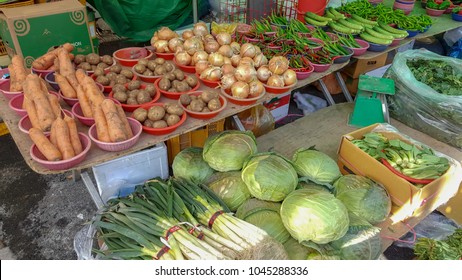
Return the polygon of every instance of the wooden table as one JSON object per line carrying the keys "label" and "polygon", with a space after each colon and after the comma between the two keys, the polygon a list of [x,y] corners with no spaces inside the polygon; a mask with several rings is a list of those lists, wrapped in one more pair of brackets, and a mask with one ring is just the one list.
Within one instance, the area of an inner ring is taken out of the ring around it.
{"label": "wooden table", "polygon": [[[354,104],[350,103],[341,103],[325,108],[279,128],[267,134],[257,138],[257,145],[260,152],[271,150],[277,152],[290,159],[291,159],[296,150],[302,147],[309,147],[315,145],[317,149],[325,153],[334,159],[337,159],[337,151],[342,135],[343,135],[358,129],[347,125],[348,115],[352,112]],[[379,225],[382,229],[381,233],[382,239],[382,249],[384,250],[391,245],[393,241],[404,235],[430,213],[441,205],[447,202],[448,198],[441,196],[432,201],[432,206],[417,216],[409,218],[402,222],[394,223],[390,217]],[[391,124],[396,127],[399,131],[429,146],[438,151],[450,156],[459,161],[462,161],[462,152],[454,148],[436,140],[429,136],[413,129],[397,121],[392,120]]]}

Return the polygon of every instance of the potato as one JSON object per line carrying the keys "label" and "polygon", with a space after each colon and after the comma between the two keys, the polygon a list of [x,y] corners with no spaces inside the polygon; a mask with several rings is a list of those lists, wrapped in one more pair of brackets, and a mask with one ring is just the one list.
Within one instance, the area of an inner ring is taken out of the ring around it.
{"label": "potato", "polygon": [[165,67],[161,65],[162,66],[157,66],[154,71],[155,75],[159,76],[162,75],[166,74],[167,72]]}
{"label": "potato", "polygon": [[104,55],[103,57],[102,55],[101,61],[106,64],[108,65],[112,65],[114,62],[113,58],[109,55]]}
{"label": "potato", "polygon": [[150,71],[152,70],[146,69],[147,70],[143,72],[143,75],[146,76],[154,76],[154,72]]}
{"label": "potato", "polygon": [[84,62],[80,64],[79,65],[78,67],[86,71],[91,71],[91,66],[88,62]]}
{"label": "potato", "polygon": [[116,76],[115,83],[117,84],[121,84],[123,85],[127,83],[128,81],[126,77],[120,74]]}
{"label": "potato", "polygon": [[204,108],[205,107],[205,103],[200,99],[195,99],[197,100],[192,100],[190,104],[190,110],[197,112],[201,112]]}
{"label": "potato", "polygon": [[154,61],[157,65],[161,65],[165,63],[165,59],[161,58],[158,58],[154,59]]}
{"label": "potato", "polygon": [[136,99],[138,95],[139,91],[138,89],[134,89],[136,90],[132,90],[128,92],[128,96],[129,98],[133,98]]}
{"label": "potato", "polygon": [[146,109],[142,108],[137,108],[133,113],[134,118],[140,122],[142,123],[146,121],[147,120],[147,116],[148,112]]}
{"label": "potato", "polygon": [[204,107],[204,109],[200,112],[204,113],[211,112],[211,111],[208,107]]}
{"label": "potato", "polygon": [[154,61],[149,61],[147,65],[146,65],[148,69],[152,70],[150,71],[155,71],[155,70],[157,66],[156,62]]}
{"label": "potato", "polygon": [[129,90],[139,89],[141,86],[141,82],[139,80],[136,80],[128,82],[127,87],[128,91]]}
{"label": "potato", "polygon": [[109,65],[103,62],[101,62],[97,64],[97,68],[105,69],[109,67]]}
{"label": "potato", "polygon": [[97,66],[95,65],[91,65],[91,71],[93,71],[97,69]]}
{"label": "potato", "polygon": [[129,97],[126,102],[128,106],[129,105],[138,105],[136,98]]}
{"label": "potato", "polygon": [[117,84],[113,86],[112,90],[115,92],[119,91],[124,92],[128,91],[127,90],[125,86],[121,84]]}
{"label": "potato", "polygon": [[133,72],[127,69],[121,69],[123,70],[119,73],[124,76],[128,79],[130,80],[133,79]]}
{"label": "potato", "polygon": [[180,121],[180,117],[178,115],[172,114],[170,115],[169,115],[166,121],[168,126],[172,126],[176,124]]}
{"label": "potato", "polygon": [[154,122],[149,119],[146,119],[143,123],[143,125],[147,127],[151,127],[152,129],[153,123]]}
{"label": "potato", "polygon": [[174,103],[176,104],[172,104],[166,108],[167,113],[172,114],[174,114],[179,116],[183,115],[184,111],[182,107],[178,104]]}
{"label": "potato", "polygon": [[211,100],[207,103],[207,108],[211,110],[209,111],[215,111],[221,108],[222,105],[221,104],[220,100],[217,98],[215,98]]}
{"label": "potato", "polygon": [[213,91],[203,91],[201,95],[200,96],[201,99],[206,103],[207,103],[211,100],[217,98],[218,98],[218,93]]}
{"label": "potato", "polygon": [[116,85],[115,80],[110,80],[109,86],[111,86],[111,87],[115,85],[115,83]]}
{"label": "potato", "polygon": [[161,79],[158,84],[159,88],[163,90],[169,90],[171,87],[171,83],[169,79],[164,77],[162,78]]}
{"label": "potato", "polygon": [[151,97],[155,96],[156,92],[156,89],[154,85],[152,84],[148,84],[147,86],[146,84],[145,91],[147,91],[150,95]]}
{"label": "potato", "polygon": [[145,58],[142,58],[138,60],[137,64],[138,64],[142,65],[147,66],[147,65],[149,61],[149,60]]}
{"label": "potato", "polygon": [[165,76],[164,77],[169,79],[169,80],[173,82],[174,81],[176,80],[176,75],[175,77],[174,73],[167,73],[163,75]]}
{"label": "potato", "polygon": [[86,62],[90,63],[92,65],[98,65],[96,64],[100,63],[100,56],[98,54],[94,53],[91,53],[86,56]]}
{"label": "potato", "polygon": [[166,61],[164,64],[164,66],[167,72],[173,72],[171,71],[175,70],[175,66],[174,66],[173,62],[170,61]]}
{"label": "potato", "polygon": [[115,93],[113,95],[114,99],[115,99],[122,103],[126,103],[128,98],[128,96],[125,92],[121,91],[115,91]]}
{"label": "potato", "polygon": [[185,106],[189,105],[191,102],[191,98],[189,94],[182,94],[179,99],[181,104]]}
{"label": "potato", "polygon": [[185,80],[189,86],[194,87],[197,85],[198,81],[196,77],[194,76],[187,76],[185,79]]}
{"label": "potato", "polygon": [[74,58],[74,62],[77,66],[78,65],[83,62],[86,62],[86,58],[85,55],[79,54],[77,54]]}
{"label": "potato", "polygon": [[111,66],[109,69],[109,71],[114,72],[118,74],[120,74],[120,73],[122,70],[122,66],[120,65],[116,65],[118,64]]}
{"label": "potato", "polygon": [[191,89],[187,83],[183,81],[182,81],[178,83],[177,83],[175,88],[176,88],[177,93],[178,92],[185,92]]}
{"label": "potato", "polygon": [[166,121],[162,120],[157,120],[159,121],[155,121],[152,126],[152,128],[164,128],[168,127],[168,123],[167,125]]}
{"label": "potato", "polygon": [[148,118],[153,121],[163,120],[162,119],[165,114],[165,109],[161,106],[152,106],[148,111]]}
{"label": "potato", "polygon": [[139,90],[139,93],[137,95],[137,102],[140,104],[148,103],[148,102],[152,101],[152,99],[149,94],[149,93],[143,90]]}
{"label": "potato", "polygon": [[113,72],[108,72],[107,74],[106,72],[106,77],[111,80],[115,81],[117,77],[117,74]]}
{"label": "potato", "polygon": [[136,64],[134,67],[134,71],[137,73],[141,74],[146,70],[146,66],[142,64]]}
{"label": "potato", "polygon": [[102,84],[104,86],[108,86],[110,83],[110,79],[108,77],[104,76],[98,76],[95,81],[98,83]]}
{"label": "potato", "polygon": [[105,75],[105,71],[101,68],[96,68],[94,71],[94,75],[97,76],[103,76]]}
{"label": "potato", "polygon": [[177,80],[181,81],[184,80],[185,76],[184,72],[179,69],[175,69],[172,73],[173,73]]}

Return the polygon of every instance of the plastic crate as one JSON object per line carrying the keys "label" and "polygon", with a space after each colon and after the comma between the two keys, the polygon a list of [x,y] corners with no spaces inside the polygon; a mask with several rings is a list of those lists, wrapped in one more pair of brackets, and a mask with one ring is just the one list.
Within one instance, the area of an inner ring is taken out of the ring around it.
{"label": "plastic crate", "polygon": [[209,136],[213,135],[224,130],[225,119],[209,124],[204,127],[188,133],[186,133],[170,139],[167,141],[168,159],[169,165],[171,165],[175,156],[181,151],[186,148],[191,147],[203,147],[205,142]]}

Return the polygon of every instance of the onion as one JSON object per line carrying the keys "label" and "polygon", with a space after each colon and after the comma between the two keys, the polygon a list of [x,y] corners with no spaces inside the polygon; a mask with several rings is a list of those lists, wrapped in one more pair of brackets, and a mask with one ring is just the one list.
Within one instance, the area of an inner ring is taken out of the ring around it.
{"label": "onion", "polygon": [[195,37],[191,37],[185,41],[183,45],[185,50],[189,53],[188,54],[192,55],[196,52],[200,50],[204,50],[204,47],[202,42],[199,38]]}
{"label": "onion", "polygon": [[230,46],[233,51],[234,54],[240,54],[240,49],[241,47],[239,43],[235,42],[231,42]]}
{"label": "onion", "polygon": [[269,86],[276,87],[284,87],[284,80],[282,76],[276,74],[272,74],[274,75],[270,76],[267,82],[268,87]]}
{"label": "onion", "polygon": [[185,51],[184,46],[182,45],[178,45],[180,46],[176,46],[173,52],[176,53],[181,51]]}
{"label": "onion", "polygon": [[226,57],[231,58],[233,55],[234,54],[233,51],[229,45],[222,45],[218,50],[219,53]]}
{"label": "onion", "polygon": [[212,36],[214,35],[208,34],[204,35],[206,36],[202,36],[202,40],[205,42],[212,41],[216,41],[215,37]]}
{"label": "onion", "polygon": [[212,66],[216,66],[221,67],[224,63],[224,56],[219,53],[213,53],[208,56],[208,61]]}
{"label": "onion", "polygon": [[234,55],[230,58],[231,62],[231,64],[235,67],[237,67],[239,65],[241,58],[241,56],[236,54]]}
{"label": "onion", "polygon": [[230,64],[225,64],[221,67],[222,69],[223,75],[229,74],[233,74],[234,75],[236,69]]}
{"label": "onion", "polygon": [[155,41],[153,45],[155,52],[164,53],[165,53],[169,52],[168,41],[166,40],[157,40],[159,41]]}
{"label": "onion", "polygon": [[249,66],[253,68],[255,68],[255,63],[252,58],[248,57],[243,57],[240,61],[238,65],[245,65]]}
{"label": "onion", "polygon": [[297,81],[296,72],[294,70],[288,69],[283,74],[283,78],[285,86],[290,86],[296,83]]}
{"label": "onion", "polygon": [[193,27],[193,31],[194,35],[197,35],[204,36],[209,33],[208,29],[205,23],[203,22],[197,22]]}
{"label": "onion", "polygon": [[219,67],[215,67],[211,66],[206,69],[200,74],[200,78],[205,80],[212,81],[216,81],[220,80],[222,76],[222,72],[220,68]]}
{"label": "onion", "polygon": [[246,43],[242,45],[240,49],[240,55],[243,57],[248,57],[253,58],[256,54],[256,49],[254,45],[250,43]]}
{"label": "onion", "polygon": [[227,57],[224,56],[224,64],[228,64],[232,65],[231,59]]}
{"label": "onion", "polygon": [[206,41],[204,47],[204,49],[208,54],[217,52],[220,47],[220,46],[217,41],[213,40],[214,41]]}
{"label": "onion", "polygon": [[180,51],[175,54],[175,59],[177,64],[178,63],[180,65],[187,66],[185,65],[190,65],[192,59],[190,55],[185,51]]}
{"label": "onion", "polygon": [[267,65],[268,64],[268,60],[264,54],[262,53],[258,53],[253,59],[253,60],[255,63],[254,67],[257,68],[258,68],[263,65]]}
{"label": "onion", "polygon": [[256,72],[255,68],[251,67],[247,65],[240,65],[236,68],[235,72],[235,76],[238,81],[242,81],[247,83],[255,79],[256,79]]}
{"label": "onion", "polygon": [[220,45],[228,45],[230,44],[232,39],[230,34],[225,32],[222,32],[216,35],[216,39]]}
{"label": "onion", "polygon": [[258,54],[262,53],[261,48],[259,46],[255,45],[256,53],[257,56]]}
{"label": "onion", "polygon": [[248,97],[250,93],[250,88],[248,83],[240,81],[236,81],[231,87],[231,93],[233,97],[241,99],[244,99]]}
{"label": "onion", "polygon": [[233,74],[225,74],[221,79],[221,87],[226,90],[231,88],[233,84],[237,82],[237,81]]}
{"label": "onion", "polygon": [[194,36],[194,34],[192,30],[187,30],[182,33],[182,37],[185,41],[186,40]]}
{"label": "onion", "polygon": [[161,40],[165,40],[169,41],[170,39],[178,37],[178,35],[177,33],[172,31],[170,28],[166,27],[163,27],[157,31],[157,37]]}
{"label": "onion", "polygon": [[264,93],[265,89],[263,83],[258,80],[254,80],[249,83],[249,87],[250,89],[249,94],[251,97],[255,97],[259,96]]}
{"label": "onion", "polygon": [[182,39],[178,38],[173,38],[169,40],[168,45],[170,52],[175,52],[178,46],[183,46],[183,42]]}
{"label": "onion", "polygon": [[195,65],[195,69],[196,73],[200,75],[202,72],[210,66],[208,62],[209,61],[204,60],[200,60],[198,61],[197,61]]}
{"label": "onion", "polygon": [[280,56],[275,56],[269,61],[268,66],[272,73],[279,75],[282,75],[288,68],[288,64],[289,64],[288,60],[284,57]]}
{"label": "onion", "polygon": [[259,67],[257,71],[257,78],[262,82],[266,82],[272,74],[268,67],[269,66],[264,65],[264,66]]}
{"label": "onion", "polygon": [[200,50],[193,54],[192,59],[191,65],[196,65],[197,62],[201,60],[206,60],[208,59],[208,55],[207,52]]}

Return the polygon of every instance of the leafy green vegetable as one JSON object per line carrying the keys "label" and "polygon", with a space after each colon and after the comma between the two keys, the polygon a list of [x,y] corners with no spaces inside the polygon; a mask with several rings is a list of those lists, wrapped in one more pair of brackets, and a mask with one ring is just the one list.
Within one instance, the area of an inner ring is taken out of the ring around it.
{"label": "leafy green vegetable", "polygon": [[211,175],[215,172],[203,159],[202,156],[202,148],[195,147],[191,147],[183,150],[175,156],[173,161],[172,166],[173,173],[175,177],[179,177],[199,183],[201,183]]}
{"label": "leafy green vegetable", "polygon": [[428,238],[419,238],[416,243],[414,249],[414,253],[419,260],[458,260],[462,258],[462,228],[460,228],[455,230],[453,234],[449,236],[444,240],[436,240]]}
{"label": "leafy green vegetable", "polygon": [[229,172],[217,172],[207,179],[206,185],[220,198],[222,199],[224,203],[228,206],[231,211],[235,211],[241,204],[251,197],[251,195],[247,187],[241,178],[241,171],[231,171]]}

